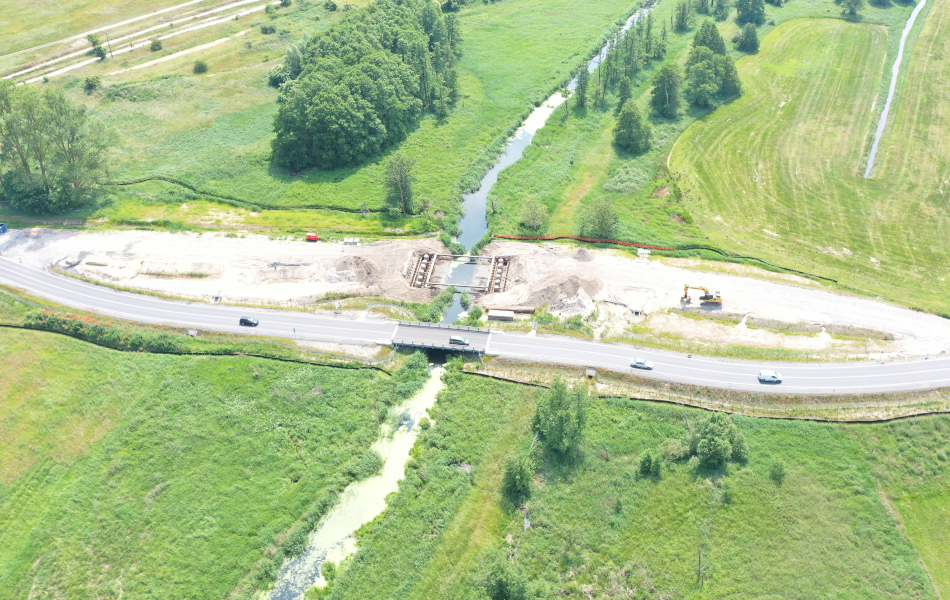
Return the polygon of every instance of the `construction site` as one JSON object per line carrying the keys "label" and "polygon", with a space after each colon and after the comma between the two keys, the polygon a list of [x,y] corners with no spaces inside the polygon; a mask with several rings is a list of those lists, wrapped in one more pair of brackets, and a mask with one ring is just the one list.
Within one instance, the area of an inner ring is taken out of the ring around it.
{"label": "construction site", "polygon": [[436,239],[394,240],[363,244],[358,241],[309,243],[299,239],[271,239],[264,236],[228,237],[222,234],[137,231],[86,232],[39,228],[10,231],[0,239],[1,255],[24,264],[122,288],[208,302],[289,307],[319,311],[331,310],[343,318],[412,318],[398,302],[427,302],[450,284],[483,308],[507,310],[516,323],[535,320],[534,311],[542,310],[560,319],[582,316],[595,339],[613,340],[633,333],[700,344],[817,351],[832,349],[871,356],[912,356],[946,351],[950,334],[950,321],[871,299],[844,296],[815,281],[739,265],[710,265],[698,260],[670,259],[556,243],[492,242],[478,256],[454,255]]}

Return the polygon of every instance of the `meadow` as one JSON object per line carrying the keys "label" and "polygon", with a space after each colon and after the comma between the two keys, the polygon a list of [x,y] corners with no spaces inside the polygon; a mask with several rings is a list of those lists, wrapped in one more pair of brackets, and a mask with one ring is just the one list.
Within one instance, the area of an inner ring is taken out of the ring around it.
{"label": "meadow", "polygon": [[837,21],[799,20],[784,24],[764,39],[760,54],[741,59],[738,69],[748,83],[746,95],[691,126],[672,150],[671,168],[678,176],[693,215],[714,243],[839,280],[845,286],[935,311],[945,308],[950,285],[944,271],[950,255],[946,241],[950,227],[942,172],[949,152],[943,106],[947,97],[947,78],[929,62],[945,37],[950,3],[940,1],[931,9],[913,51],[902,97],[893,126],[886,132],[873,179],[862,178],[870,139],[868,106],[874,106],[884,65],[886,36],[883,28]]}
{"label": "meadow", "polygon": [[[113,75],[109,60],[62,80],[74,99],[85,102],[117,130],[120,140],[120,161],[113,175],[116,181],[133,181],[156,175],[185,181],[213,200],[214,194],[238,198],[258,207],[292,209],[327,207],[355,211],[365,202],[371,211],[379,211],[383,201],[382,167],[389,151],[367,164],[347,169],[294,173],[272,168],[269,159],[277,91],[267,85],[266,73],[282,60],[285,49],[304,35],[321,31],[341,17],[342,11],[326,12],[319,3],[299,2],[277,14],[275,35],[262,36],[256,28],[266,17],[249,17],[221,27],[217,36],[252,31],[207,51],[144,69]],[[416,224],[348,213],[316,213],[320,222],[325,215],[335,229],[381,234],[451,228],[460,210],[460,190],[475,183],[496,155],[497,145],[532,107],[563,82],[633,5],[627,0],[571,2],[567,0],[519,0],[469,6],[458,13],[464,41],[459,65],[460,99],[447,118],[425,117],[396,149],[415,160],[416,192],[419,202],[430,207]],[[186,202],[195,195],[171,184],[145,184],[110,189],[115,202]],[[105,88],[89,96],[80,89],[82,76],[100,73]],[[189,74],[195,58],[205,59],[210,69],[206,77]],[[109,216],[108,211],[79,215],[92,219]],[[149,57],[129,57],[130,67]]]}
{"label": "meadow", "polygon": [[[449,372],[433,428],[420,437],[410,473],[384,514],[359,532],[360,551],[338,574],[330,598],[487,598],[483,585],[489,565],[500,556],[525,576],[530,597],[741,598],[891,597],[934,598],[950,589],[944,557],[950,524],[944,511],[949,498],[947,445],[950,440],[950,416],[941,416],[870,425],[843,425],[733,417],[748,441],[749,461],[710,471],[677,457],[689,427],[697,428],[708,412],[617,398],[588,398],[586,433],[579,458],[566,462],[545,454],[532,484],[530,498],[517,507],[501,493],[501,471],[506,457],[531,446],[531,415],[539,389]],[[665,457],[659,478],[638,475],[639,460],[647,450]],[[703,554],[703,583],[696,579],[700,548]]]}
{"label": "meadow", "polygon": [[388,404],[413,393],[426,378],[426,369],[403,367],[391,378],[375,370],[336,369],[245,357],[189,357],[113,351],[51,333],[4,328],[0,341],[0,361],[5,366],[0,386],[0,596],[6,598],[219,598],[267,587],[284,557],[300,551],[309,531],[349,481],[372,474],[360,472],[359,459],[376,438]]}
{"label": "meadow", "polygon": [[[842,281],[844,287],[937,311],[947,291],[938,266],[946,263],[945,198],[939,185],[945,146],[941,105],[947,89],[939,68],[943,3],[923,10],[911,35],[904,59],[911,69],[899,91],[895,126],[886,135],[873,181],[859,180],[889,80],[890,68],[909,5],[866,6],[859,23],[835,18],[841,9],[827,0],[807,1],[767,7],[767,23],[758,29],[763,44],[758,54],[743,57],[729,41],[738,29],[732,20],[717,24],[745,84],[743,96],[710,112],[689,107],[676,122],[652,116],[653,148],[641,157],[618,154],[612,143],[616,99],[608,97],[606,108],[559,110],[535,138],[522,161],[503,172],[489,199],[496,212],[489,216],[495,232],[518,234],[578,234],[578,218],[584,207],[603,197],[611,201],[620,218],[620,239],[662,245],[708,244]],[[537,232],[518,224],[523,202],[532,197],[546,206],[549,216]],[[681,64],[695,28],[684,35],[671,33],[667,61]],[[634,100],[648,115],[649,79],[659,64],[652,64],[635,82]],[[891,154],[902,161],[903,179],[887,180]],[[658,21],[668,20],[674,6],[660,2],[653,11]],[[783,188],[776,201],[767,187],[794,180]],[[695,15],[694,26],[707,16]],[[810,173],[824,173],[818,181]]]}

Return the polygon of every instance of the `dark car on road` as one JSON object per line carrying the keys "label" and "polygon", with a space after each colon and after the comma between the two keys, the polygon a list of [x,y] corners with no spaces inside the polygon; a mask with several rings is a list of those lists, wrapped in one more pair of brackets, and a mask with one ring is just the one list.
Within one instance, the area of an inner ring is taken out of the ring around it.
{"label": "dark car on road", "polygon": [[240,317],[240,325],[243,326],[255,327],[259,325],[259,320],[255,318],[249,317]]}

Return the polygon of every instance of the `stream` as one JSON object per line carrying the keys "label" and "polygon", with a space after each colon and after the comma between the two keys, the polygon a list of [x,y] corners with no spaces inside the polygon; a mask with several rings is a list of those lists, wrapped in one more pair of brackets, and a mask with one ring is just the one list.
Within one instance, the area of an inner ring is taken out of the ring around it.
{"label": "stream", "polygon": [[892,74],[888,93],[875,135],[864,174],[864,178],[870,178],[879,145],[885,129],[891,105],[895,92],[907,38],[915,22],[918,15],[926,4],[926,0],[920,0],[912,12],[906,23],[901,36],[898,52],[892,67]]}
{"label": "stream", "polygon": [[279,574],[274,588],[267,596],[268,600],[300,600],[311,586],[326,584],[321,572],[321,565],[328,561],[338,563],[357,550],[353,533],[360,527],[385,511],[387,495],[398,490],[398,482],[405,476],[405,466],[419,433],[418,422],[435,403],[437,394],[444,386],[442,379],[443,367],[435,367],[430,370],[430,378],[415,396],[393,409],[392,414],[399,415],[399,424],[394,432],[389,424],[383,424],[380,438],[372,447],[385,459],[381,474],[349,485],[341,495],[338,504],[331,509],[311,535],[308,546],[303,554],[285,563]]}
{"label": "stream", "polygon": [[[459,222],[461,231],[457,241],[468,250],[484,236],[488,229],[487,212],[487,196],[497,181],[501,171],[515,163],[522,158],[524,151],[531,143],[535,135],[546,123],[555,110],[569,98],[559,90],[552,95],[534,110],[530,114],[509,140],[503,152],[495,164],[484,176],[478,189],[463,196],[463,214]],[[656,1],[648,1],[644,6],[632,14],[614,37],[609,40],[587,65],[588,72],[593,73],[605,58],[613,42],[623,33],[627,32],[652,10]],[[468,264],[463,261],[457,261],[453,265],[448,283],[461,284],[471,284],[474,269],[463,268]],[[441,322],[451,324],[466,310],[461,304],[461,294],[456,292],[453,304],[446,312]],[[571,93],[576,87],[577,80],[575,76],[566,86]]]}

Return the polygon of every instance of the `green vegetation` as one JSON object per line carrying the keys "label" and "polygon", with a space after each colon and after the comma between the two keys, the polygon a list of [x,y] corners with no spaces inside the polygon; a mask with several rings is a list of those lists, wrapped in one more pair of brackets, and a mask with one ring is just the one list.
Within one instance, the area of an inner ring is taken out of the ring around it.
{"label": "green vegetation", "polygon": [[[103,124],[89,118],[86,107],[72,103],[60,90],[41,91],[33,86],[16,87],[8,80],[0,83],[0,179],[0,199],[11,203],[14,209],[34,213],[58,213],[87,204],[107,175],[112,138]],[[84,87],[88,93],[100,86],[98,78],[87,78]]]}
{"label": "green vegetation", "polygon": [[861,178],[869,140],[868,108],[879,91],[887,48],[884,28],[835,20],[797,20],[786,23],[763,38],[760,53],[740,60],[739,69],[748,83],[747,93],[715,114],[692,125],[672,151],[671,164],[694,218],[705,224],[705,233],[719,246],[737,248],[770,261],[838,279],[843,285],[937,311],[945,307],[950,287],[943,268],[950,259],[950,219],[937,180],[923,173],[950,157],[945,140],[946,119],[928,117],[950,88],[936,69],[918,70],[939,31],[945,4],[934,7],[912,55],[908,86],[878,157],[883,162],[874,180]]}
{"label": "green vegetation", "polygon": [[427,377],[425,357],[409,359],[392,379],[372,370],[333,369],[244,357],[226,358],[188,357],[116,352],[51,333],[6,329],[0,339],[0,358],[5,370],[0,386],[0,515],[0,596],[25,599],[39,593],[80,598],[122,596],[126,598],[218,598],[268,585],[284,557],[301,551],[307,534],[350,480],[372,474],[380,460],[369,451],[388,406],[412,394]]}
{"label": "green vegetation", "polygon": [[461,39],[454,13],[444,16],[439,5],[427,0],[375,0],[366,9],[351,14],[332,29],[307,41],[299,59],[288,65],[287,80],[279,90],[272,161],[277,165],[295,171],[312,167],[330,169],[363,163],[387,147],[403,140],[424,110],[432,110],[441,117],[446,116],[457,95],[456,57],[460,50]]}
{"label": "green vegetation", "polygon": [[[113,177],[124,182],[151,176],[165,176],[188,183],[200,191],[197,197],[213,201],[212,194],[234,197],[256,206],[285,208],[326,207],[356,211],[365,202],[371,215],[325,212],[303,217],[320,229],[394,235],[413,229],[417,233],[452,227],[460,210],[459,191],[475,184],[494,159],[508,134],[536,103],[564,82],[585,56],[594,49],[615,20],[631,8],[630,0],[518,0],[498,3],[475,3],[456,14],[463,41],[458,64],[459,103],[443,119],[434,114],[425,114],[398,147],[400,153],[416,161],[414,191],[418,207],[429,206],[419,217],[393,219],[385,213],[385,154],[364,165],[329,171],[289,172],[270,166],[270,147],[278,95],[268,83],[268,74],[288,48],[305,35],[317,35],[348,14],[342,11],[328,12],[318,5],[297,3],[276,12],[277,35],[262,36],[257,29],[215,48],[213,57],[206,59],[215,77],[187,77],[193,57],[103,78],[104,90],[82,98],[104,121],[121,123],[122,157]],[[84,216],[99,218],[113,212],[143,212],[160,197],[181,204],[196,194],[174,185],[149,182],[114,189],[116,203]],[[233,36],[258,22],[244,20],[221,26],[219,35]],[[147,61],[151,53],[144,47],[130,62]],[[65,76],[62,85],[73,91],[76,81]],[[220,212],[223,208],[209,203],[206,215]],[[269,216],[273,222],[300,218],[295,217]],[[165,52],[171,51],[174,38],[165,41]]]}
{"label": "green vegetation", "polygon": [[[950,497],[947,481],[950,416],[931,417],[878,425],[835,425],[711,415],[700,411],[623,399],[590,399],[587,403],[587,426],[577,461],[561,462],[548,454],[530,485],[530,500],[519,508],[502,492],[511,465],[529,452],[530,431],[525,417],[546,391],[449,373],[433,428],[420,437],[408,476],[382,516],[359,532],[361,550],[337,577],[333,597],[388,598],[608,598],[614,589],[635,590],[643,598],[796,597],[877,597],[936,598],[934,584],[942,592],[948,585],[944,556],[950,523],[939,506]],[[690,455],[690,440],[706,434],[723,439],[735,434],[747,442],[747,461],[706,467]],[[498,410],[499,405],[521,417],[513,418]],[[471,464],[471,475],[455,466]]]}

